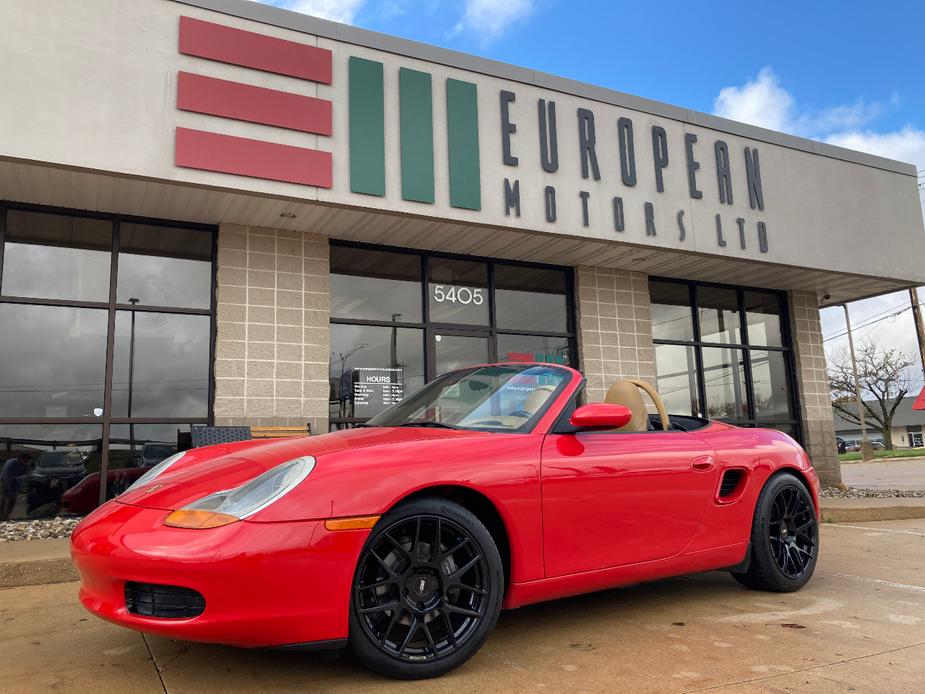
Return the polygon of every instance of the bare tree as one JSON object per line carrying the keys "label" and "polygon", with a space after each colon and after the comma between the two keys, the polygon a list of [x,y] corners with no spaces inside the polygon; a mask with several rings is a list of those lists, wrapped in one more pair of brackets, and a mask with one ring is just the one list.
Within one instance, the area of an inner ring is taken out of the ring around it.
{"label": "bare tree", "polygon": [[[881,430],[885,448],[892,449],[891,425],[897,408],[907,394],[912,383],[908,369],[915,362],[909,355],[893,347],[883,348],[875,338],[867,339],[856,351],[858,378],[866,420]],[[844,347],[830,358],[828,374],[832,395],[832,407],[847,421],[860,425],[855,396],[855,384],[850,354]]]}

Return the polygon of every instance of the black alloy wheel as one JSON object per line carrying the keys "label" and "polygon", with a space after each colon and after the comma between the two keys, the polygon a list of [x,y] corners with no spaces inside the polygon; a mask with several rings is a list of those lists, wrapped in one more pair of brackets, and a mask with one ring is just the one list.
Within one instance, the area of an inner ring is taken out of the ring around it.
{"label": "black alloy wheel", "polygon": [[793,592],[807,583],[814,571],[819,553],[819,533],[817,516],[812,499],[804,483],[791,472],[778,473],[767,482],[756,504],[751,535],[751,551],[747,569],[743,572],[732,572],[733,577],[747,587],[777,592]]}
{"label": "black alloy wheel", "polygon": [[360,556],[353,585],[350,638],[354,651],[363,663],[382,674],[407,679],[433,677],[460,665],[478,650],[496,623],[503,592],[503,575],[499,553],[491,536],[478,519],[461,506],[443,499],[422,499],[403,506],[382,518],[371,534]]}
{"label": "black alloy wheel", "polygon": [[815,556],[817,533],[815,511],[804,490],[791,485],[782,488],[777,493],[771,506],[768,527],[768,535],[771,551],[781,572],[790,579],[799,579],[806,571]]}

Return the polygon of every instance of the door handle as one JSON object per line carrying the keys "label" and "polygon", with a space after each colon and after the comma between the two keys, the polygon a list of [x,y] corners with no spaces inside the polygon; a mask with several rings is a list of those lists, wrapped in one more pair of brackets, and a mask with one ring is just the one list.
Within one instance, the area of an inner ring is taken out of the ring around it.
{"label": "door handle", "polygon": [[708,456],[701,456],[696,458],[691,461],[691,468],[696,471],[709,471],[715,469],[715,462],[712,456],[706,455]]}

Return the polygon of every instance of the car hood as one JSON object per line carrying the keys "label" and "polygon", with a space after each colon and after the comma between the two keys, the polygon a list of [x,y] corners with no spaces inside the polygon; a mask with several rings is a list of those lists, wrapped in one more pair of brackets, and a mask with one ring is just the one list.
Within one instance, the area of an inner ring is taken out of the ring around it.
{"label": "car hood", "polygon": [[[348,466],[353,461],[361,460],[367,461],[385,447],[414,445],[455,438],[491,436],[490,433],[416,427],[390,428],[373,427],[345,430],[314,437],[243,442],[193,449],[167,471],[144,486],[126,492],[115,499],[119,503],[165,510],[176,510],[209,494],[237,487],[281,463],[303,456],[313,456],[316,460],[316,469]],[[302,484],[311,485],[311,475]]]}

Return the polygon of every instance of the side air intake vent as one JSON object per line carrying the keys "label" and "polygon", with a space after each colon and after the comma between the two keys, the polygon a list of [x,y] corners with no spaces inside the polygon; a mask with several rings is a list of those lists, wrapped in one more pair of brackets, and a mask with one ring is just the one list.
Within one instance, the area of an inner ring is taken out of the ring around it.
{"label": "side air intake vent", "polygon": [[724,473],[721,484],[719,494],[720,498],[728,498],[736,491],[744,475],[744,471],[740,469],[734,469],[732,470],[728,470]]}

